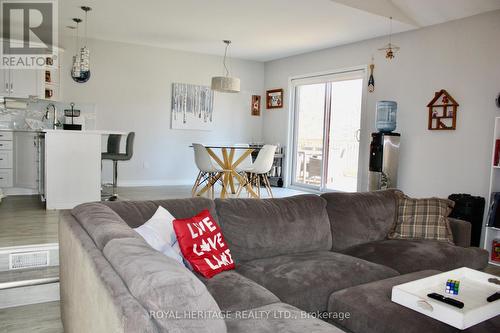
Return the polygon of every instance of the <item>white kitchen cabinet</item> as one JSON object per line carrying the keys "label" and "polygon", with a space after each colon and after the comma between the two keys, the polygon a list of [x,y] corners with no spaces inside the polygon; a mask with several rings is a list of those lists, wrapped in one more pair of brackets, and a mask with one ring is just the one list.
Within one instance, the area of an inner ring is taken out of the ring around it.
{"label": "white kitchen cabinet", "polygon": [[38,134],[31,132],[15,132],[15,159],[14,163],[15,167],[15,187],[38,190]]}
{"label": "white kitchen cabinet", "polygon": [[10,88],[9,90],[10,85],[10,81],[9,70],[4,68],[0,68],[0,97],[5,96],[9,96],[10,92]]}
{"label": "white kitchen cabinet", "polygon": [[36,96],[43,99],[43,89],[42,70],[30,69],[0,69],[0,95],[7,97],[11,97],[26,98],[30,96]]}
{"label": "white kitchen cabinet", "polygon": [[0,151],[0,169],[12,169],[13,161],[12,155],[12,151]]}
{"label": "white kitchen cabinet", "polygon": [[9,188],[13,186],[13,176],[12,169],[0,169],[0,188]]}
{"label": "white kitchen cabinet", "polygon": [[43,98],[41,90],[42,88],[42,82],[40,78],[41,74],[41,70],[29,69],[10,69],[10,97],[23,97],[36,96],[40,98]]}
{"label": "white kitchen cabinet", "polygon": [[9,188],[13,186],[13,133],[5,131],[0,131],[0,188]]}

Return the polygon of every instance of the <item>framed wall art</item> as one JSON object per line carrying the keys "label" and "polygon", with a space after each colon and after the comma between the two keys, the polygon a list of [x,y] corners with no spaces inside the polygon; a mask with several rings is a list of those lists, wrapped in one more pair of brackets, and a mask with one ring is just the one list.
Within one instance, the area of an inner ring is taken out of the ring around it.
{"label": "framed wall art", "polygon": [[251,115],[254,116],[260,116],[261,106],[261,96],[259,95],[252,95],[251,106]]}
{"label": "framed wall art", "polygon": [[197,85],[178,83],[173,83],[172,88],[172,108],[171,129],[178,129],[201,130],[212,130],[213,124],[213,112],[214,94],[210,87]]}
{"label": "framed wall art", "polygon": [[266,93],[266,105],[267,109],[271,109],[282,108],[283,106],[283,89],[274,89],[272,90],[268,90]]}

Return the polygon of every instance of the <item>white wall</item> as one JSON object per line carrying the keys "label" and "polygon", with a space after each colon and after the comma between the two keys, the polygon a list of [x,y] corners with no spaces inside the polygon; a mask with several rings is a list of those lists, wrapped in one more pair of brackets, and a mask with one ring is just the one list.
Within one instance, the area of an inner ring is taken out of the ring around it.
{"label": "white wall", "polygon": [[[264,64],[250,61],[232,60],[233,72],[241,78],[241,94],[224,94],[216,93],[214,107],[215,131],[187,131],[170,129],[171,104],[171,86],[173,82],[209,85],[211,77],[222,73],[222,57],[213,56],[121,43],[97,40],[90,40],[89,45],[91,52],[91,78],[86,84],[77,84],[70,78],[71,57],[74,52],[74,41],[66,38],[63,42],[64,54],[62,81],[64,102],[93,103],[95,107],[97,129],[105,129],[136,132],[135,152],[132,161],[119,163],[119,184],[127,185],[191,184],[196,174],[192,149],[188,147],[192,142],[215,143],[234,142],[247,142],[261,139],[262,117],[251,117],[250,112],[251,94],[262,94],[264,83]],[[105,165],[105,172],[108,179],[110,165]]]}
{"label": "white wall", "polygon": [[[390,63],[378,49],[387,42],[387,38],[375,39],[269,62],[265,66],[265,89],[285,88],[285,106],[282,110],[264,111],[263,136],[265,141],[286,143],[289,101],[288,80],[292,76],[339,69],[368,64],[372,55],[375,56],[375,92],[368,95],[362,123],[361,152],[364,173],[362,185],[367,186],[367,162],[370,133],[375,130],[375,102],[382,99],[396,100],[399,106],[397,131],[402,133],[399,178],[399,187],[410,195],[419,196],[444,196],[458,192],[486,196],[488,188],[494,116],[500,116],[500,110],[495,107],[494,99],[500,91],[500,11],[485,14],[396,35],[392,40],[402,49]],[[456,131],[427,131],[427,104],[439,89],[446,89],[460,104]]]}

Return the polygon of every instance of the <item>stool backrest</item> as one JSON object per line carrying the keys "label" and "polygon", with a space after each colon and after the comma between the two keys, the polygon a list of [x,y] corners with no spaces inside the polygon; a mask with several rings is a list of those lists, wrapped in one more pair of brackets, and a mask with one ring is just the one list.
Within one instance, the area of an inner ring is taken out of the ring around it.
{"label": "stool backrest", "polygon": [[252,173],[263,174],[267,173],[270,171],[274,161],[274,157],[276,150],[277,146],[273,145],[264,145],[260,150],[254,163],[253,164]]}
{"label": "stool backrest", "polygon": [[[134,149],[133,150],[135,134],[134,132],[129,132],[126,139],[126,150],[125,154],[120,153],[120,146],[122,135],[118,134],[109,134],[107,142],[107,149],[106,153],[108,156],[111,154],[116,155],[117,159],[122,160],[129,160],[132,158]],[[110,159],[114,159],[111,157],[107,157]]]}
{"label": "stool backrest", "polygon": [[107,153],[114,154],[119,154],[120,152],[120,147],[121,137],[123,137],[119,134],[111,134],[108,136],[107,145]]}
{"label": "stool backrest", "polygon": [[131,159],[133,155],[134,150],[134,146],[135,132],[129,132],[127,136],[126,143],[126,155],[128,159]]}

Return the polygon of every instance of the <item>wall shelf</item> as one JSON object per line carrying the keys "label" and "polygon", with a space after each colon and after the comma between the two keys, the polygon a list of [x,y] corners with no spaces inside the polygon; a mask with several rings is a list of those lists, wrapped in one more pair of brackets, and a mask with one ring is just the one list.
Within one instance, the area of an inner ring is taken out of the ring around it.
{"label": "wall shelf", "polygon": [[494,131],[492,143],[491,165],[492,165],[491,169],[490,178],[489,191],[486,200],[486,212],[485,217],[483,223],[483,229],[482,240],[483,248],[489,252],[489,262],[493,265],[500,266],[500,262],[495,262],[491,260],[492,243],[495,239],[500,240],[500,226],[493,226],[489,225],[490,209],[494,193],[500,192],[500,173],[496,170],[500,170],[500,166],[493,165],[494,161],[495,153],[496,140],[500,139],[500,117],[496,117],[494,123]]}

